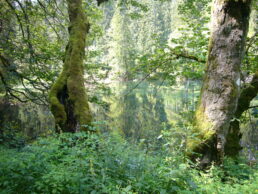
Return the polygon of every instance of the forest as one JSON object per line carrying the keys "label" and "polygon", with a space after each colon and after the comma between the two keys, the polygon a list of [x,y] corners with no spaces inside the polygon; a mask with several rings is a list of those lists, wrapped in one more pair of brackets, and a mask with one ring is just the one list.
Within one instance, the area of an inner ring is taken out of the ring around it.
{"label": "forest", "polygon": [[254,0],[0,0],[0,194],[110,194],[258,194],[258,14],[258,2]]}

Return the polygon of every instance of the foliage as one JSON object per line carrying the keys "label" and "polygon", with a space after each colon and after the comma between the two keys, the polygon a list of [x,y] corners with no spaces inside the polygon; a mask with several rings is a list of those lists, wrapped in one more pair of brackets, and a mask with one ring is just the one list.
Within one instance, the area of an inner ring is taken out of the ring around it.
{"label": "foliage", "polygon": [[19,149],[25,146],[26,141],[26,137],[22,134],[17,124],[18,123],[12,122],[8,123],[10,124],[4,126],[4,127],[0,129],[0,145],[2,145],[9,148],[15,148]]}
{"label": "foliage", "polygon": [[[210,0],[110,0],[98,7],[95,0],[83,1],[85,10],[91,24],[88,38],[86,43],[88,47],[84,62],[85,82],[89,91],[89,98],[95,119],[107,121],[101,129],[101,133],[109,132],[112,134],[92,135],[85,133],[55,135],[45,138],[41,138],[26,146],[26,139],[20,133],[25,126],[11,123],[0,129],[0,193],[132,193],[233,193],[257,193],[258,178],[257,166],[249,161],[249,167],[244,160],[226,159],[222,166],[212,166],[209,170],[201,171],[185,158],[186,144],[189,137],[195,139],[199,134],[191,134],[193,115],[200,89],[198,82],[203,76],[208,45],[210,14]],[[47,104],[46,96],[52,84],[60,72],[66,43],[68,39],[68,16],[64,0],[25,0],[0,0],[0,45],[0,57],[8,59],[8,69],[0,62],[0,70],[10,91],[0,82],[0,94],[7,93],[11,99],[13,94],[24,100],[40,104]],[[245,75],[257,71],[257,27],[254,23],[250,28],[245,59],[242,67]],[[250,114],[241,118],[243,135],[246,142],[250,143],[251,136],[255,143],[257,119],[252,118],[257,115],[257,108],[253,108]],[[26,124],[34,133],[36,128],[31,120],[38,120],[29,115],[36,113],[28,108]],[[49,118],[48,112],[39,110],[39,112]],[[250,148],[245,148],[244,154],[249,155]],[[251,19],[255,23],[256,15],[255,10]],[[257,148],[253,148],[252,159]],[[37,124],[42,127],[48,129],[45,125]],[[6,3],[11,2],[12,7]]]}
{"label": "foliage", "polygon": [[177,153],[164,151],[146,153],[145,151],[141,151],[136,145],[130,145],[119,136],[115,135],[91,135],[84,133],[71,134],[67,133],[46,138],[42,138],[30,145],[28,145],[21,150],[9,149],[5,147],[0,148],[1,159],[0,160],[0,189],[1,193],[229,193],[254,193],[257,185],[257,172],[255,168],[252,168],[239,161],[237,165],[233,160],[226,160],[223,167],[213,167],[206,172],[201,172],[193,168],[186,162],[184,162],[183,156]]}

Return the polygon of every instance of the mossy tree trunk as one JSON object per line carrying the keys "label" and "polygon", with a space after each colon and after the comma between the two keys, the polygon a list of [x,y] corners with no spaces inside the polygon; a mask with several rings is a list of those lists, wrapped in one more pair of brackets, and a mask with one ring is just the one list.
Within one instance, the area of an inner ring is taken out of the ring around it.
{"label": "mossy tree trunk", "polygon": [[[195,138],[188,140],[188,149],[198,154],[203,167],[210,164],[213,161],[220,162],[224,155],[224,149],[230,125],[230,122],[234,117],[240,93],[240,71],[241,63],[243,58],[250,13],[251,0],[215,0],[213,4],[212,25],[212,29],[209,46],[206,74],[202,88],[201,95],[198,108],[196,113],[195,128],[196,133],[199,134],[198,140]],[[194,160],[197,155],[190,153]]]}
{"label": "mossy tree trunk", "polygon": [[67,132],[75,132],[81,130],[88,131],[91,123],[92,118],[91,113],[89,107],[88,100],[84,83],[84,78],[83,61],[85,54],[85,42],[86,36],[89,30],[89,25],[85,14],[82,5],[82,0],[67,0],[68,10],[70,22],[69,29],[69,40],[68,44],[66,48],[66,52],[64,61],[63,70],[57,80],[52,87],[49,96],[50,100],[51,110],[55,118],[56,123],[62,131]]}
{"label": "mossy tree trunk", "polygon": [[234,118],[230,123],[229,132],[227,136],[225,147],[225,155],[232,157],[236,157],[241,149],[240,141],[242,134],[241,136],[240,129],[240,124],[239,119],[243,113],[249,109],[250,103],[257,95],[258,91],[258,71],[256,71],[256,73],[252,75],[247,77],[246,81],[242,88]]}

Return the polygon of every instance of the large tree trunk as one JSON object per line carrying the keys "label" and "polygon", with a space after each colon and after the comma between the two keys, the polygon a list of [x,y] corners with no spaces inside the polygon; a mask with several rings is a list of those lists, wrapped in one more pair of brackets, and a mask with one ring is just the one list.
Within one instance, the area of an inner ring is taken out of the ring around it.
{"label": "large tree trunk", "polygon": [[[202,88],[200,100],[196,115],[195,130],[199,137],[188,140],[188,146],[189,150],[200,154],[201,165],[205,166],[209,164],[213,161],[219,162],[223,158],[226,139],[229,130],[230,122],[233,118],[237,107],[238,100],[240,93],[240,68],[243,57],[249,20],[251,0],[215,0],[213,6],[212,25],[212,29],[208,54],[206,74]],[[195,158],[196,158],[196,155],[191,155]]]}
{"label": "large tree trunk", "polygon": [[232,157],[236,157],[241,149],[240,140],[242,135],[240,132],[240,124],[239,119],[244,112],[249,109],[250,103],[257,95],[258,91],[258,70],[254,75],[248,76],[241,90],[240,98],[239,99],[237,108],[235,113],[234,118],[230,123],[229,132],[227,136],[225,147],[225,155]]}
{"label": "large tree trunk", "polygon": [[69,41],[67,47],[64,61],[63,70],[51,89],[50,94],[50,100],[51,110],[56,120],[56,124],[60,127],[62,131],[67,132],[74,132],[80,130],[89,130],[89,126],[92,118],[89,107],[88,100],[84,84],[84,80],[83,61],[85,54],[85,39],[87,34],[89,30],[89,25],[86,16],[82,7],[82,0],[67,0],[69,17],[70,21],[69,30]]}

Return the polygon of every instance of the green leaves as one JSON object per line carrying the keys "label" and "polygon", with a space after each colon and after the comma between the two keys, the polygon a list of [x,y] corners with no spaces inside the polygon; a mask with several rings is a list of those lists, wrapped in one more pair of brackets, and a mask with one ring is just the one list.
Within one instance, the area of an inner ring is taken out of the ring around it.
{"label": "green leaves", "polygon": [[65,133],[60,135],[40,139],[19,151],[0,147],[0,192],[5,193],[112,193],[219,193],[235,192],[244,193],[252,191],[256,188],[257,178],[256,170],[251,168],[242,162],[237,164],[232,160],[226,160],[223,167],[212,167],[208,172],[201,172],[191,167],[187,162],[182,160],[182,156],[176,152],[165,152],[161,151],[146,154],[145,151],[141,151],[136,145],[131,145],[126,142],[119,136],[100,135],[83,133],[71,134]]}

